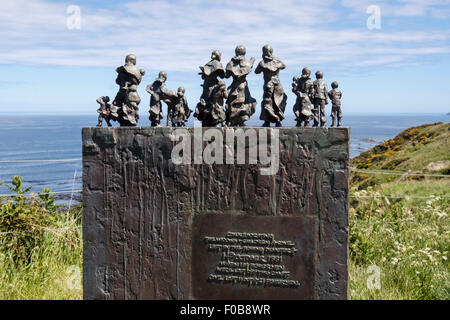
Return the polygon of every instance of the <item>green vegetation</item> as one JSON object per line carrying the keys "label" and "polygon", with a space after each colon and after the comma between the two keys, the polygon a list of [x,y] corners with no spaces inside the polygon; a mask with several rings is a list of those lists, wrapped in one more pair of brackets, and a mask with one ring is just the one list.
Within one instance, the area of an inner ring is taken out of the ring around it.
{"label": "green vegetation", "polygon": [[[351,176],[349,260],[350,282],[349,289],[350,299],[450,299],[450,271],[448,257],[450,242],[450,227],[448,215],[450,200],[450,179],[445,175],[450,175],[450,124],[440,123],[411,128],[353,159],[352,164],[355,171]],[[15,177],[9,189],[16,195],[6,198],[0,196],[0,299],[82,299],[80,283],[82,266],[81,207],[75,207],[68,211],[62,211],[54,204],[54,197],[47,188],[40,193],[27,195],[30,190],[23,188],[21,178]],[[376,266],[380,272],[380,286],[369,289],[367,284],[374,271],[370,266]],[[396,173],[396,175],[372,174],[379,171]],[[423,174],[431,174],[439,176],[423,176]]]}
{"label": "green vegetation", "polygon": [[[449,174],[450,146],[450,124],[425,125],[405,130],[396,137],[381,144],[353,159],[352,164],[355,170],[367,171],[367,173],[355,172],[351,175],[350,226],[349,252],[350,258],[350,298],[355,299],[450,299],[450,272],[448,258],[450,243],[450,225],[448,215],[450,187],[450,178],[441,175]],[[374,264],[380,272],[380,286],[369,289],[366,281],[374,275],[374,270],[368,268]],[[394,169],[396,175],[376,174],[372,173]],[[439,176],[425,176],[419,174],[431,174]],[[407,176],[396,172],[408,172]],[[428,164],[442,164],[436,167]],[[429,168],[434,168],[434,172],[430,172]]]}
{"label": "green vegetation", "polygon": [[[352,159],[352,165],[357,170],[372,172],[374,171],[393,172],[408,172],[410,176],[404,176],[402,180],[423,180],[427,177],[413,174],[450,174],[450,123],[437,123],[435,124],[428,124],[407,129],[402,132],[394,138],[386,141]],[[364,189],[370,186],[377,186],[384,183],[398,181],[398,176],[394,175],[375,175],[357,171],[351,176],[351,185],[358,189]],[[436,165],[436,169],[430,170],[430,164],[441,164],[440,168]]]}
{"label": "green vegetation", "polygon": [[23,188],[22,179],[18,177],[14,177],[9,188],[15,195],[7,198],[0,196],[0,299],[82,299],[82,293],[80,284],[82,264],[81,215],[81,207],[76,207],[67,212],[58,210],[60,206],[55,205],[54,196],[48,188],[37,194],[24,195],[29,192],[31,188]]}

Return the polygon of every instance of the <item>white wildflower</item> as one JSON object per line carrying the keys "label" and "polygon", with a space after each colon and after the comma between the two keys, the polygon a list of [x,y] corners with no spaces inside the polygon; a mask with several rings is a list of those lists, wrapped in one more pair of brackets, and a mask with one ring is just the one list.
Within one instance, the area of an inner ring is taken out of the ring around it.
{"label": "white wildflower", "polygon": [[439,211],[435,213],[437,214],[436,215],[440,218],[447,217],[447,214],[444,212]]}

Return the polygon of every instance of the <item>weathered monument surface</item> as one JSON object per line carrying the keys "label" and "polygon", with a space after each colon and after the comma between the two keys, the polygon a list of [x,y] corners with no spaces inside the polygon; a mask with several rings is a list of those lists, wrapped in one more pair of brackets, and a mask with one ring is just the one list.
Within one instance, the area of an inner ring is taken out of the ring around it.
{"label": "weathered monument surface", "polygon": [[[183,137],[174,138],[176,129],[167,127],[83,128],[83,224],[84,258],[83,288],[85,299],[346,299],[348,282],[347,259],[348,226],[349,128],[290,128],[186,128]],[[223,133],[224,144],[215,137],[217,144],[213,155],[224,158],[223,164],[210,162],[204,155],[210,153],[212,144],[208,130]],[[238,150],[244,134],[258,137],[258,144],[245,147],[245,161],[239,160]],[[280,156],[268,163],[261,160],[261,155],[276,154]],[[180,164],[173,157],[174,147],[185,161]],[[273,164],[276,169],[272,175],[260,170]],[[250,161],[251,154],[258,154],[257,161]],[[180,141],[184,141],[184,149],[179,150]],[[270,145],[261,138],[267,137]]]}

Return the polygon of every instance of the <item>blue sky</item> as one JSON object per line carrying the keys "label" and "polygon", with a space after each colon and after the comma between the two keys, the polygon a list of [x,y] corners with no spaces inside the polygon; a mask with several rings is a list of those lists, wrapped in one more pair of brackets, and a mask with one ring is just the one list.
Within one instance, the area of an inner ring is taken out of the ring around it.
{"label": "blue sky", "polygon": [[[128,52],[137,54],[137,66],[147,71],[139,88],[141,117],[147,117],[149,97],[144,87],[153,81],[160,69],[168,72],[167,86],[174,90],[181,85],[185,87],[191,110],[201,95],[201,82],[197,67],[209,61],[211,51],[218,49],[222,52],[222,61],[224,65],[233,57],[235,45],[244,44],[247,48],[247,56],[261,60],[261,47],[268,43],[274,47],[274,54],[286,63],[287,68],[279,74],[288,97],[288,111],[292,110],[295,98],[290,91],[292,76],[299,75],[303,66],[308,66],[314,71],[323,70],[326,82],[338,81],[343,94],[343,112],[379,113],[384,112],[428,113],[450,113],[450,0],[400,0],[396,1],[356,0],[328,0],[314,1],[292,0],[205,1],[195,0],[159,1],[79,1],[17,0],[1,2],[0,9],[0,91],[2,98],[0,112],[39,112],[96,113],[96,98],[102,95],[114,97],[117,90],[115,68],[123,63]],[[253,73],[248,78],[251,95],[261,102],[263,81],[262,76]],[[68,5],[77,5],[81,10],[80,29],[68,29]],[[369,29],[367,8],[372,5],[380,7],[381,29]]]}

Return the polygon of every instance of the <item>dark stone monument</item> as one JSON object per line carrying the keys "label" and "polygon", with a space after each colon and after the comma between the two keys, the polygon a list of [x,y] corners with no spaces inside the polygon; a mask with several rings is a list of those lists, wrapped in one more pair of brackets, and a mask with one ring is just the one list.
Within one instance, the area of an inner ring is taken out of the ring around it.
{"label": "dark stone monument", "polygon": [[[190,128],[94,127],[83,129],[83,226],[84,256],[83,287],[85,299],[346,299],[348,282],[347,265],[348,219],[349,128],[221,128]],[[224,158],[223,164],[211,162],[207,155]],[[243,162],[238,150],[243,144],[246,158]],[[270,163],[264,160],[270,143]],[[261,170],[270,166],[275,168],[272,172]],[[174,152],[185,160],[181,165]],[[258,139],[257,145],[251,142],[255,135]],[[181,136],[177,130],[184,130]]]}

